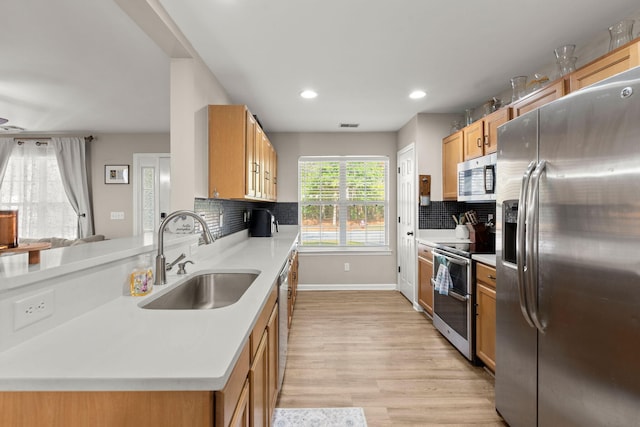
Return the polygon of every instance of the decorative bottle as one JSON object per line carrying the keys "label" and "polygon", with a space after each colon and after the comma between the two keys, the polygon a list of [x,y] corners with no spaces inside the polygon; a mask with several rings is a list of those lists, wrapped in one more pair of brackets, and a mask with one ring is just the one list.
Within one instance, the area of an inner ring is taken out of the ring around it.
{"label": "decorative bottle", "polygon": [[130,296],[142,296],[148,294],[153,289],[153,270],[150,255],[143,255],[138,258],[138,263],[131,272],[129,276],[130,292]]}

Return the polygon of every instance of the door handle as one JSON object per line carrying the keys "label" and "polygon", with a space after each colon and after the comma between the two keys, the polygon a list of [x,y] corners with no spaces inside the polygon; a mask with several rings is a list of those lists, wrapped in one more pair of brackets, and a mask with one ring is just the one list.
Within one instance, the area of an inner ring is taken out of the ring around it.
{"label": "door handle", "polygon": [[529,185],[531,176],[537,163],[533,160],[528,166],[522,178],[518,205],[517,220],[516,249],[517,282],[520,308],[523,316],[530,327],[535,328],[534,324],[529,313],[527,302],[525,267],[525,260],[526,256],[525,252],[526,246],[525,237],[525,226]]}
{"label": "door handle", "polygon": [[546,161],[541,159],[531,176],[531,190],[528,195],[528,208],[526,222],[527,222],[526,235],[526,247],[527,283],[527,301],[529,305],[529,311],[533,322],[539,332],[544,333],[545,328],[540,319],[538,307],[538,227],[539,211],[538,207],[539,185],[542,174],[546,167]]}
{"label": "door handle", "polygon": [[410,231],[406,233],[408,236],[412,236],[415,234],[411,231]]}

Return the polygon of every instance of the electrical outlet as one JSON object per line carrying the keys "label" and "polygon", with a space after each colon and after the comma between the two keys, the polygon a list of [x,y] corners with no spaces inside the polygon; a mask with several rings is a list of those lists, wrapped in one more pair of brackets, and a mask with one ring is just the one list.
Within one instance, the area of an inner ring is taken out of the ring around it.
{"label": "electrical outlet", "polygon": [[113,220],[124,220],[124,212],[111,212],[110,215],[110,219]]}
{"label": "electrical outlet", "polygon": [[54,290],[51,289],[38,294],[14,302],[14,330],[18,330],[50,316],[54,313]]}
{"label": "electrical outlet", "polygon": [[350,270],[350,263],[344,263],[344,270],[345,272],[349,272]]}

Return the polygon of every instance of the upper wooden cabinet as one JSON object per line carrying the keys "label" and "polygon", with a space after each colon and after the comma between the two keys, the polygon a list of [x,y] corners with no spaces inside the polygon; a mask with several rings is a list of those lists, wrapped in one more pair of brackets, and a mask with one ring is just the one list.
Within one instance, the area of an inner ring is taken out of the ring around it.
{"label": "upper wooden cabinet", "polygon": [[538,90],[515,102],[511,105],[513,112],[513,117],[518,117],[526,113],[544,105],[565,95],[565,83],[564,79],[560,79],[543,88]]}
{"label": "upper wooden cabinet", "polygon": [[267,137],[245,105],[209,105],[209,197],[227,199],[276,200],[275,182],[277,159],[274,149]]}
{"label": "upper wooden cabinet", "polygon": [[609,77],[634,67],[640,65],[640,39],[639,39],[617,49],[602,57],[595,60],[572,73],[569,77],[569,85],[571,91],[575,91]]}
{"label": "upper wooden cabinet", "polygon": [[457,164],[463,161],[463,135],[462,131],[459,131],[443,139],[442,155],[443,163],[443,200],[457,200]]}
{"label": "upper wooden cabinet", "polygon": [[511,108],[503,108],[492,113],[462,129],[463,135],[463,142],[464,152],[463,157],[465,161],[493,153],[497,151],[497,127],[511,119]]}

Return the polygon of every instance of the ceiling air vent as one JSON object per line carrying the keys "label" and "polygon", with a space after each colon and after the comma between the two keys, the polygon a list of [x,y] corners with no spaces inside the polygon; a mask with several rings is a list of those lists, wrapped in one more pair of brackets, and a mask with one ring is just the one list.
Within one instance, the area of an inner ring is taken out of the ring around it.
{"label": "ceiling air vent", "polygon": [[340,127],[343,128],[355,128],[359,127],[359,124],[357,123],[340,123]]}
{"label": "ceiling air vent", "polygon": [[16,126],[6,125],[4,126],[0,126],[0,132],[8,132],[6,133],[21,132],[25,130],[26,129]]}

